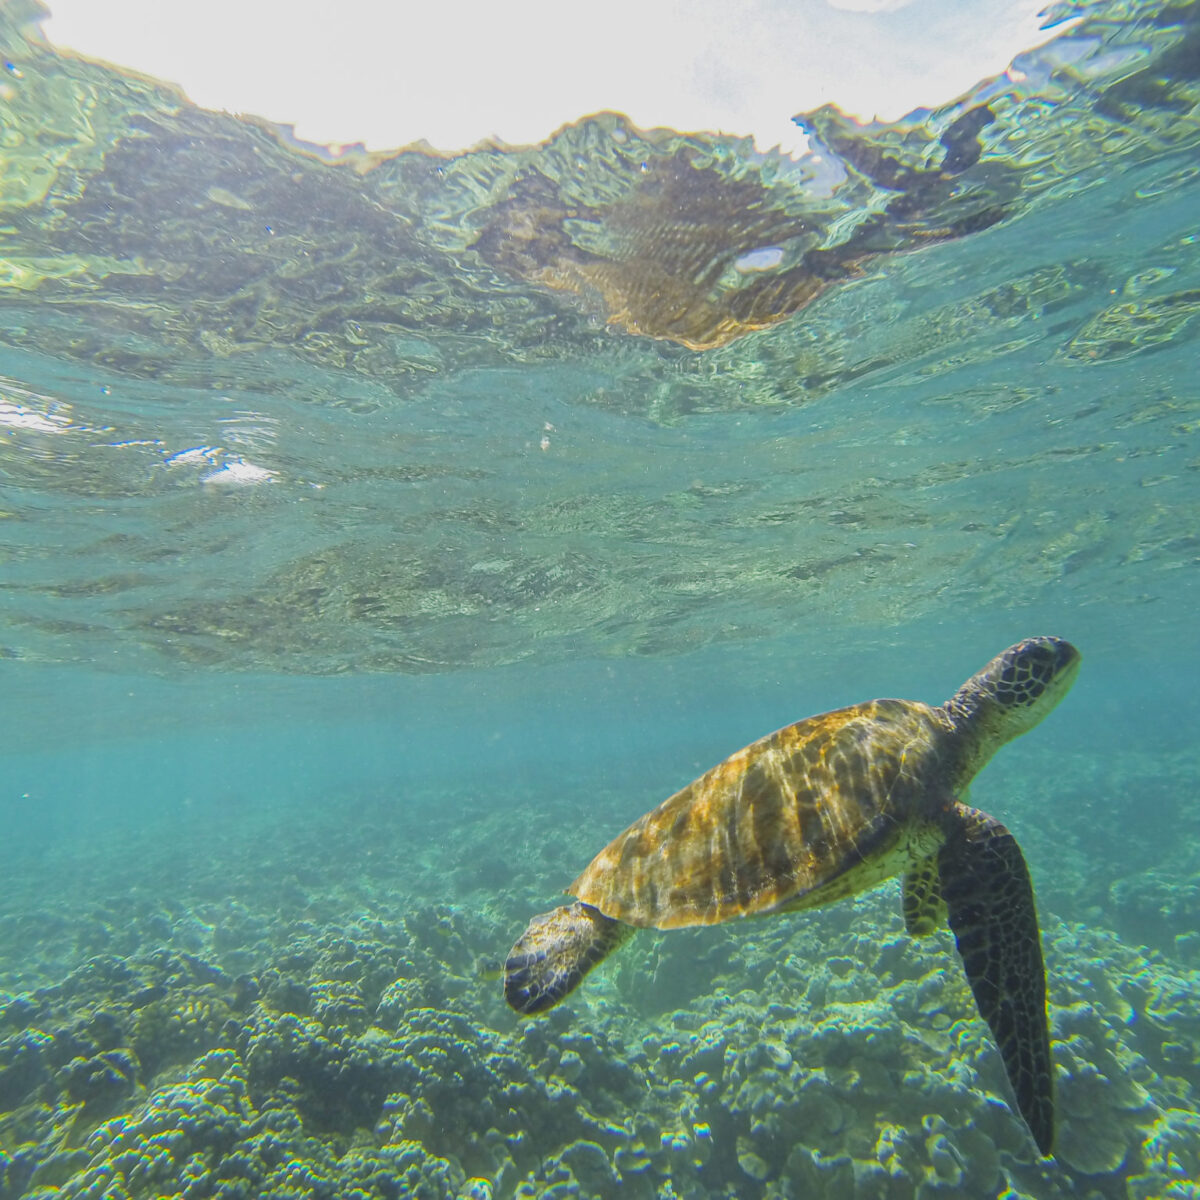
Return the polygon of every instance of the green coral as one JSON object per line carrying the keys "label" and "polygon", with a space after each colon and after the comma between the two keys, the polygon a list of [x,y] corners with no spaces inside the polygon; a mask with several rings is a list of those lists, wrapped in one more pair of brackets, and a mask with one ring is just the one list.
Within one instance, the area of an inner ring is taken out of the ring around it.
{"label": "green coral", "polygon": [[252,1099],[247,1068],[234,1050],[219,1050],[201,1057],[179,1082],[156,1090],[139,1112],[101,1124],[88,1140],[89,1164],[57,1192],[31,1192],[32,1197],[55,1194],[71,1200],[135,1200],[141,1196],[180,1197],[184,1200],[243,1200],[260,1195],[316,1200],[326,1197],[399,1199],[403,1195],[429,1200],[450,1200],[457,1195],[462,1172],[410,1142],[375,1148],[354,1147],[338,1157],[330,1145],[305,1134],[303,1126],[287,1108],[267,1103],[258,1108]]}
{"label": "green coral", "polygon": [[[387,1022],[363,1024],[374,961],[383,954],[395,962],[428,952],[403,932],[327,953],[329,942],[297,943],[281,958],[298,1012],[271,1007],[271,987],[239,1013],[223,999],[227,1044],[143,1080],[133,1053],[96,1042],[159,1029],[171,1054],[190,1044],[178,1032],[212,994],[151,984],[144,968],[98,964],[90,973],[111,989],[105,1009],[71,1028],[92,1030],[89,1052],[67,1056],[50,995],[10,1001],[7,1020],[29,1025],[3,1042],[7,1096],[42,1095],[43,1123],[0,1161],[7,1195],[124,1200],[145,1197],[362,1197],[631,1197],[788,1196],[811,1193],[954,1200],[1003,1195],[1060,1196],[1069,1179],[1108,1181],[1145,1200],[1161,1185],[1179,1188],[1200,1148],[1200,1127],[1180,1113],[1200,1080],[1194,1062],[1170,1060],[1172,1023],[1189,1015],[1187,980],[1092,932],[1055,930],[1050,960],[1063,959],[1053,1011],[1061,1114],[1059,1164],[1048,1173],[1004,1100],[1003,1075],[957,974],[930,966],[947,946],[910,947],[893,933],[889,896],[860,903],[854,934],[821,917],[816,930],[780,927],[741,947],[740,991],[710,994],[670,1014],[630,1045],[620,1010],[578,1026],[566,1008],[503,1035],[455,1011],[405,1006],[407,976],[382,989],[376,1003]],[[1176,1062],[1174,1104],[1151,1062]],[[824,958],[810,954],[809,939],[825,944]],[[1103,978],[1107,1003],[1090,1002]]]}

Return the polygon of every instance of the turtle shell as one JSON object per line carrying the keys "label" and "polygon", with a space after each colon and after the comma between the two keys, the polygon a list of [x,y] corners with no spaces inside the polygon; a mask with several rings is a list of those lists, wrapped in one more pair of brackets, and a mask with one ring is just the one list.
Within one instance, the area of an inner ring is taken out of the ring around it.
{"label": "turtle shell", "polygon": [[717,923],[734,918],[824,903],[860,891],[904,869],[916,851],[913,838],[929,838],[929,816],[950,799],[943,764],[948,727],[940,712],[918,702],[877,700],[812,717],[779,730],[731,756],[635,822],[600,852],[567,891],[607,916],[633,925],[664,929]]}

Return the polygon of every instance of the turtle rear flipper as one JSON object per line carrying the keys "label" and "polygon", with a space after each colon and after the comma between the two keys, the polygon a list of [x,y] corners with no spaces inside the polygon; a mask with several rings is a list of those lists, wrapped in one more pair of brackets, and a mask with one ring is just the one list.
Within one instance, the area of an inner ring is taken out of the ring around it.
{"label": "turtle rear flipper", "polygon": [[902,887],[902,910],[907,932],[912,936],[928,936],[941,928],[946,920],[946,906],[941,895],[938,862],[938,856],[935,852],[919,862],[904,875]]}
{"label": "turtle rear flipper", "polygon": [[632,927],[607,917],[591,906],[577,902],[534,917],[508,955],[504,967],[504,994],[509,1005],[524,1016],[548,1010],[572,991],[591,969],[625,941],[633,932]]}
{"label": "turtle rear flipper", "polygon": [[941,894],[977,1006],[993,1033],[1020,1111],[1043,1155],[1051,1153],[1054,1136],[1053,1070],[1047,1017],[1045,973],[1032,887],[1025,861],[1014,837],[1003,825],[980,811],[959,805],[938,858]]}

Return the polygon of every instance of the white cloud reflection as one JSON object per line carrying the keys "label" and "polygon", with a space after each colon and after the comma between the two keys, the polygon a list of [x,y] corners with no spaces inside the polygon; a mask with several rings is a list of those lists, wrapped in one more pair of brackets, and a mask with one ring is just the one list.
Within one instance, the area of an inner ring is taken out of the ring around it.
{"label": "white cloud reflection", "polygon": [[53,43],[180,84],[196,103],[292,124],[304,140],[333,145],[361,142],[382,150],[424,139],[443,151],[464,148],[491,137],[512,143],[538,142],[563,124],[604,108],[624,112],[637,124],[753,135],[760,148],[801,149],[804,139],[789,118],[831,100],[858,116],[890,119],[950,100],[1048,36],[1037,29],[1040,0],[611,0],[603,5],[564,4],[561,0],[397,4],[390,0],[343,0],[336,5],[305,0],[49,0],[54,15],[43,28]]}

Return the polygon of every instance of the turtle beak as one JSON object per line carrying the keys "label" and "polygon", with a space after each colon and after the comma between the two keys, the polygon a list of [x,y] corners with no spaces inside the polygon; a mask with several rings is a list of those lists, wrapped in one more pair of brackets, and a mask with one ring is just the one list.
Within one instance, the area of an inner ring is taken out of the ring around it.
{"label": "turtle beak", "polygon": [[1054,652],[1052,671],[1040,704],[1043,716],[1058,704],[1073,686],[1082,661],[1082,655],[1074,645],[1064,639],[1048,637],[1040,640]]}
{"label": "turtle beak", "polygon": [[1055,671],[1056,677],[1064,677],[1064,682],[1068,685],[1074,680],[1082,661],[1082,656],[1079,650],[1068,641],[1058,638],[1052,638],[1055,650]]}

